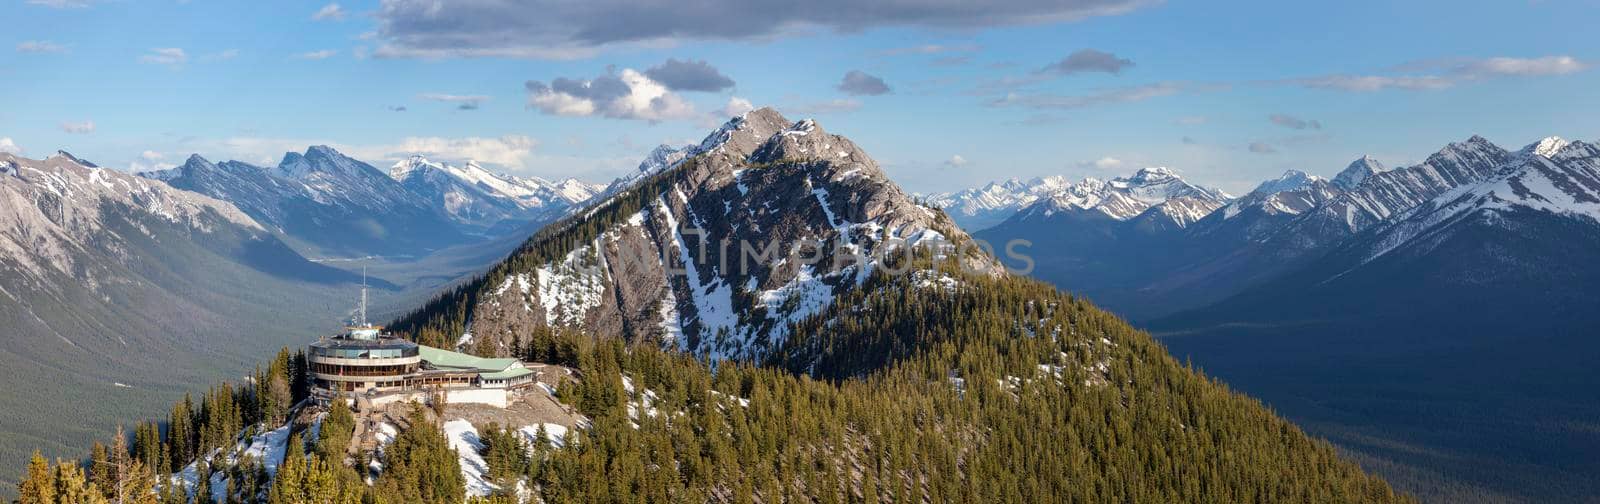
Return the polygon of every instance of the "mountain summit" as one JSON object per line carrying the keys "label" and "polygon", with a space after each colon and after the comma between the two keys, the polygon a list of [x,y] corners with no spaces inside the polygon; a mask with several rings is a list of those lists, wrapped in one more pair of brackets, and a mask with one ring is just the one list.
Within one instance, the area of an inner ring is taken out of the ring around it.
{"label": "mountain summit", "polygon": [[[791,121],[771,109],[759,109],[734,118],[691,147],[657,149],[641,166],[639,174],[614,182],[600,201],[535,235],[522,250],[466,292],[476,292],[467,318],[438,323],[408,318],[396,327],[437,330],[448,342],[467,337],[489,353],[510,351],[514,338],[536,327],[576,327],[595,333],[656,342],[710,358],[763,359],[783,344],[789,325],[829,307],[840,293],[861,284],[897,247],[951,246],[967,237],[943,214],[919,205],[885,177],[875,161],[846,138],[828,133],[813,120]],[[802,260],[794,254],[807,247],[827,260]],[[998,270],[991,262],[975,260],[978,267]]]}

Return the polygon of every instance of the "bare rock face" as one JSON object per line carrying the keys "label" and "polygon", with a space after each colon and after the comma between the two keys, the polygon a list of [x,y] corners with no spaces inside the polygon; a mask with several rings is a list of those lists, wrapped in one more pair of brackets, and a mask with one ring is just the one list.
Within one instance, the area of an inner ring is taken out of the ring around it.
{"label": "bare rock face", "polygon": [[37,276],[51,270],[71,276],[86,277],[86,256],[116,255],[125,247],[126,237],[107,231],[108,214],[130,212],[155,218],[202,233],[210,232],[217,225],[229,225],[255,231],[263,231],[260,225],[230,204],[194,193],[177,190],[162,183],[95,166],[63,152],[41,160],[26,159],[6,152],[0,155],[0,219],[0,261]]}
{"label": "bare rock face", "polygon": [[540,233],[523,250],[570,240],[562,255],[533,267],[506,268],[497,284],[484,285],[468,321],[473,338],[492,338],[505,350],[519,336],[540,325],[576,328],[604,336],[653,341],[713,359],[761,359],[783,342],[792,323],[823,310],[845,289],[853,288],[876,271],[898,273],[908,251],[919,250],[997,275],[1001,269],[986,255],[961,253],[956,246],[969,240],[943,213],[921,206],[886,177],[875,161],[849,139],[828,133],[812,120],[791,122],[772,109],[760,109],[732,119],[699,144],[679,150],[657,149],[634,177],[621,179],[594,205],[551,227],[569,230],[591,227],[607,212],[619,212],[624,200],[639,202],[591,237],[574,241],[572,232]]}

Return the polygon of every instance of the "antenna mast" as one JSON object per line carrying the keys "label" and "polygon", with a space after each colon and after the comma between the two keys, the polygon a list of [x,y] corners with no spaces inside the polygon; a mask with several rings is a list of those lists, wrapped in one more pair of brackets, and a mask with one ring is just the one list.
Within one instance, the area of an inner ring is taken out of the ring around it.
{"label": "antenna mast", "polygon": [[365,328],[368,325],[367,318],[367,277],[366,266],[363,265],[361,298],[360,307],[360,325]]}

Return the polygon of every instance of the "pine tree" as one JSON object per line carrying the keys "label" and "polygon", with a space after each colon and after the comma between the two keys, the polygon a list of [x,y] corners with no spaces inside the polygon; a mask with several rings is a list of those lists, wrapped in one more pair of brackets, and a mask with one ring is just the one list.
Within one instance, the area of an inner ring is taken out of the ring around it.
{"label": "pine tree", "polygon": [[57,495],[54,476],[51,471],[48,463],[39,451],[35,450],[26,471],[26,475],[19,485],[19,504],[52,504],[56,502]]}

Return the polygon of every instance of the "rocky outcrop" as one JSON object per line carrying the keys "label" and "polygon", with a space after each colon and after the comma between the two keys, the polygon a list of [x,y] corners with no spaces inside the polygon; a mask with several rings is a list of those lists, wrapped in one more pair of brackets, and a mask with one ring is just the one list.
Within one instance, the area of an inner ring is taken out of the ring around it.
{"label": "rocky outcrop", "polygon": [[[760,109],[735,118],[711,133],[701,144],[673,151],[684,155],[653,154],[627,186],[613,186],[601,201],[535,237],[523,250],[544,249],[565,240],[570,243],[544,260],[522,267],[501,267],[482,287],[470,317],[472,339],[494,339],[498,348],[508,349],[518,336],[538,326],[574,327],[604,335],[656,341],[711,359],[760,359],[781,344],[792,322],[814,315],[876,271],[897,272],[907,252],[916,249],[961,266],[999,275],[999,268],[988,256],[956,247],[968,239],[943,213],[920,205],[886,177],[875,161],[849,139],[829,133],[812,120],[791,122],[772,109]],[[608,218],[613,222],[576,241],[580,229],[597,227]]]}

